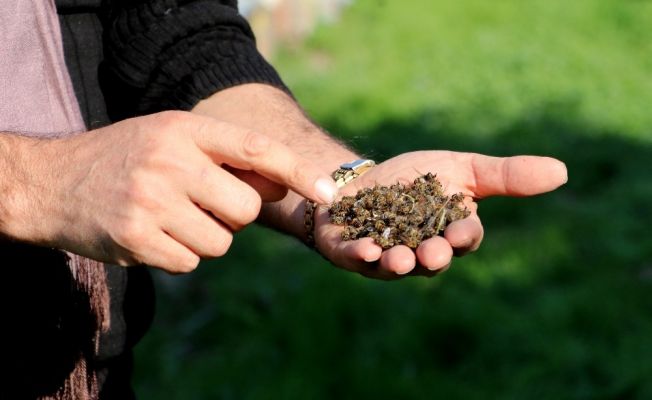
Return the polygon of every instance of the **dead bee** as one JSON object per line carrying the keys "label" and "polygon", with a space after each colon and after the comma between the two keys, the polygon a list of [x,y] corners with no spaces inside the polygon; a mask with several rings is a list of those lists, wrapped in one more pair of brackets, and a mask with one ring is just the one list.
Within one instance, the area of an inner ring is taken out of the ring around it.
{"label": "dead bee", "polygon": [[346,226],[342,232],[341,235],[342,240],[346,241],[355,239],[356,229],[350,226]]}
{"label": "dead bee", "polygon": [[368,196],[372,195],[374,189],[366,187],[368,188],[363,188],[362,190],[357,193],[356,198],[359,199]]}
{"label": "dead bee", "polygon": [[384,249],[388,249],[394,246],[394,242],[393,240],[388,238],[383,238],[382,236],[376,239],[375,238],[375,242]]}
{"label": "dead bee", "polygon": [[421,242],[421,235],[419,232],[419,230],[413,227],[410,227],[403,232],[400,237],[400,242],[405,245],[415,250]]}
{"label": "dead bee", "polygon": [[374,209],[380,209],[384,208],[387,204],[387,197],[382,194],[381,194],[376,197],[372,200],[374,201],[373,206]]}
{"label": "dead bee", "polygon": [[374,205],[374,197],[372,196],[366,196],[361,199],[362,208],[363,207],[366,209],[373,209]]}
{"label": "dead bee", "polygon": [[349,196],[344,196],[340,201],[343,210],[344,209],[348,209],[352,207],[355,202],[355,197]]}
{"label": "dead bee", "polygon": [[384,211],[381,215],[381,219],[385,221],[387,224],[389,221],[393,221],[396,217],[396,215],[394,212],[390,211]]}
{"label": "dead bee", "polygon": [[408,216],[408,224],[412,226],[419,226],[424,222],[424,218],[422,212],[421,214],[421,210],[414,210],[413,213]]}
{"label": "dead bee", "polygon": [[395,218],[396,228],[400,231],[405,231],[409,225],[408,222],[408,220],[406,216],[398,216]]}
{"label": "dead bee", "polygon": [[352,240],[362,237],[370,237],[384,249],[400,244],[404,244],[415,249],[421,241],[438,234],[452,221],[467,217],[470,213],[463,203],[464,196],[460,193],[449,196],[445,195],[441,184],[431,172],[415,179],[411,185],[405,185],[398,183],[388,186],[377,185],[372,188],[365,188],[359,191],[355,197],[346,196],[339,202],[332,205],[329,210],[331,223],[346,226],[342,233],[343,240]]}
{"label": "dead bee", "polygon": [[394,246],[395,245],[395,241],[394,240],[391,236],[392,230],[392,228],[387,227],[378,236],[374,238],[375,242],[384,249],[386,249]]}
{"label": "dead bee", "polygon": [[363,221],[367,219],[371,216],[371,212],[368,210],[360,206],[354,206],[352,210],[355,217]]}
{"label": "dead bee", "polygon": [[437,232],[436,232],[434,228],[426,228],[422,229],[422,238],[425,239],[430,238],[437,235],[439,233]]}
{"label": "dead bee", "polygon": [[330,217],[330,222],[337,225],[343,225],[345,221],[345,216],[341,214],[337,213],[339,214],[332,214]]}

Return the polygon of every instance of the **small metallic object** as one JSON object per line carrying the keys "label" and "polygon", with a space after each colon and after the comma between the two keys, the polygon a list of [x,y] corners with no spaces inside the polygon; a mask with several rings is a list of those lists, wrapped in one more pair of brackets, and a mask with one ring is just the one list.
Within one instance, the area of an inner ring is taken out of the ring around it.
{"label": "small metallic object", "polygon": [[[341,188],[358,177],[365,173],[375,165],[374,160],[364,159],[360,159],[351,162],[342,164],[338,169],[334,171],[331,175],[335,181],[337,186]],[[314,235],[314,214],[316,207],[316,203],[307,199],[305,204],[304,217],[304,224],[306,229],[307,235],[306,243],[313,248],[315,244]]]}
{"label": "small metallic object", "polygon": [[365,159],[361,159],[348,163],[342,164],[340,168],[333,172],[332,176],[339,188],[343,186],[364,173],[374,166],[375,166],[375,162],[373,160]]}

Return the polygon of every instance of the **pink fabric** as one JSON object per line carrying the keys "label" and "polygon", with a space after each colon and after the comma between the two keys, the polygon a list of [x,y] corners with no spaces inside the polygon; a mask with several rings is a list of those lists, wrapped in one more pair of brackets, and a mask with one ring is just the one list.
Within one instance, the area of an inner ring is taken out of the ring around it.
{"label": "pink fabric", "polygon": [[[60,28],[54,0],[0,0],[0,80],[0,131],[39,137],[58,137],[83,131],[85,128],[65,63]],[[94,337],[88,339],[94,342],[96,353],[101,330],[106,330],[109,325],[109,297],[105,279],[104,264],[68,253],[70,259],[68,264],[77,284],[89,295],[91,313],[95,315],[99,328]],[[87,359],[94,356],[86,354],[79,359],[57,393],[43,398],[62,399],[88,399],[97,397],[99,391],[95,371],[87,368]]]}
{"label": "pink fabric", "polygon": [[2,8],[0,15],[0,131],[21,133],[32,136],[58,136],[83,131],[84,125],[65,64],[60,28],[53,0],[1,0],[0,4]]}

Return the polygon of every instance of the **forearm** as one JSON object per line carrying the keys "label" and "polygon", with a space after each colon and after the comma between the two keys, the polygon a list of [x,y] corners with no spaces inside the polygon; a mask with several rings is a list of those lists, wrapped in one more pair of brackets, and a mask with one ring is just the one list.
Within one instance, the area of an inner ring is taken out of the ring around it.
{"label": "forearm", "polygon": [[15,151],[12,151],[15,146],[15,141],[8,133],[0,132],[0,238],[7,235],[7,226],[11,218],[11,205],[13,194],[13,176]]}
{"label": "forearm", "polygon": [[[193,112],[247,127],[276,138],[304,157],[315,162],[329,174],[344,162],[348,162],[359,157],[356,153],[324,132],[311,121],[292,98],[281,90],[262,84],[246,84],[218,92],[209,98],[201,102],[194,108]],[[261,213],[260,222],[300,238],[305,238],[303,219],[304,198],[290,191],[284,199],[278,202],[265,204]]]}
{"label": "forearm", "polygon": [[34,182],[32,175],[29,168],[33,161],[29,155],[37,148],[42,140],[5,132],[0,132],[0,237],[8,237],[13,239],[26,240],[35,239],[34,234],[24,221],[26,217],[25,212],[29,206],[26,203],[29,198],[34,196],[29,193],[38,182]]}

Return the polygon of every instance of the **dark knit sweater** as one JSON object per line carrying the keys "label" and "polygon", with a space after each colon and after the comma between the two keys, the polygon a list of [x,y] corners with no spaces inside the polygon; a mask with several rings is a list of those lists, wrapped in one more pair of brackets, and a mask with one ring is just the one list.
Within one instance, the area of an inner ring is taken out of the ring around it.
{"label": "dark knit sweater", "polygon": [[[199,101],[222,89],[243,83],[262,82],[287,90],[276,72],[257,51],[253,34],[245,19],[237,13],[237,0],[57,0],[66,42],[66,54],[78,97],[88,124],[109,116],[114,121],[132,116],[170,109],[189,110]],[[98,77],[104,101],[100,102],[96,93],[87,93],[88,88],[97,90]],[[99,41],[102,34],[103,44]]]}
{"label": "dark knit sweater", "polygon": [[[254,37],[248,23],[237,13],[237,0],[56,0],[62,30],[66,62],[86,125],[91,130],[125,118],[170,109],[190,110],[199,101],[222,89],[247,82],[265,83],[287,90],[275,71],[256,50]],[[2,336],[10,349],[3,354],[13,372],[3,378],[0,396],[20,393],[20,398],[32,398],[55,391],[71,368],[77,335],[93,334],[86,331],[80,295],[71,292],[72,278],[59,252],[14,244],[11,250],[16,257],[0,282],[0,311],[10,332]],[[97,368],[102,399],[133,399],[131,387],[131,349],[147,330],[153,316],[153,287],[147,270],[140,268],[106,267],[111,300],[111,329],[101,337],[97,359],[89,367]],[[62,331],[62,326],[73,327],[68,331]],[[0,250],[8,245],[0,241]]]}

